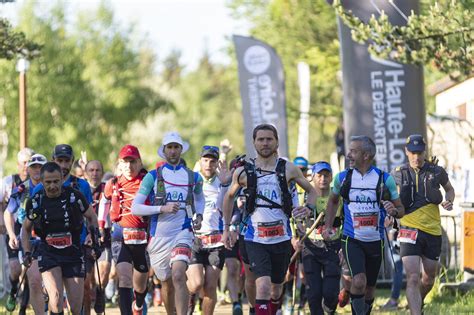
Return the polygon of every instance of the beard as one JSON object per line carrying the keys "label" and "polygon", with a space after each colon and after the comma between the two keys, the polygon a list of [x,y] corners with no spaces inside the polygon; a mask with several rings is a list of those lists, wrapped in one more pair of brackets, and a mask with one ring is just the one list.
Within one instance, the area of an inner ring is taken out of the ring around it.
{"label": "beard", "polygon": [[271,150],[273,149],[267,148],[265,149],[257,150],[257,154],[263,158],[268,158],[274,155],[277,151],[277,149]]}

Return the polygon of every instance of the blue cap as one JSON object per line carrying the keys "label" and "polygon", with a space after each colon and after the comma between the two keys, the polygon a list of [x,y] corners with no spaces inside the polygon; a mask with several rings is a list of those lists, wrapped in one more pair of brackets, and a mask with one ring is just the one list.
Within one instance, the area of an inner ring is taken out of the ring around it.
{"label": "blue cap", "polygon": [[332,169],[330,164],[324,161],[319,161],[314,164],[312,168],[312,174],[315,174],[320,172],[323,170],[327,170],[332,173]]}
{"label": "blue cap", "polygon": [[426,145],[422,135],[417,134],[413,134],[408,137],[406,141],[406,147],[408,151],[413,152],[421,152],[425,151]]}
{"label": "blue cap", "polygon": [[293,160],[294,165],[301,168],[308,168],[309,162],[308,164],[308,160],[303,157],[299,156]]}

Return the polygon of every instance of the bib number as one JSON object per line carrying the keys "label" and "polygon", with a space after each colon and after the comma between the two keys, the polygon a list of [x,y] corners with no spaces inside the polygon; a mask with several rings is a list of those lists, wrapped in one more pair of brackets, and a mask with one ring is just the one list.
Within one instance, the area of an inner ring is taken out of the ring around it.
{"label": "bib number", "polygon": [[[313,241],[320,241],[325,239],[322,236],[323,231],[326,229],[324,225],[323,225],[313,230],[313,231],[309,236],[308,238]],[[332,227],[331,230],[333,235],[337,235],[337,228]],[[309,230],[309,228],[306,229]]]}
{"label": "bib number", "polygon": [[71,246],[72,244],[72,238],[71,233],[67,232],[65,233],[60,233],[48,234],[46,237],[46,242],[48,245],[58,249],[63,249]]}
{"label": "bib number", "polygon": [[378,225],[378,212],[370,212],[368,213],[354,213],[353,218],[353,223],[354,229],[363,230],[376,230]]}
{"label": "bib number", "polygon": [[402,243],[416,244],[417,237],[418,233],[418,229],[400,228],[398,235],[398,240]]}
{"label": "bib number", "polygon": [[202,245],[204,248],[209,247],[214,247],[217,245],[223,245],[222,240],[222,234],[219,232],[217,232],[217,233],[205,235],[197,235],[197,236],[201,241]]}
{"label": "bib number", "polygon": [[123,231],[123,239],[125,244],[131,244],[135,245],[140,244],[146,244],[147,242],[147,234],[145,229],[135,228],[124,228]]}
{"label": "bib number", "polygon": [[258,223],[258,237],[260,238],[269,239],[284,236],[284,234],[285,236],[283,223],[280,219],[280,221],[264,223]]}

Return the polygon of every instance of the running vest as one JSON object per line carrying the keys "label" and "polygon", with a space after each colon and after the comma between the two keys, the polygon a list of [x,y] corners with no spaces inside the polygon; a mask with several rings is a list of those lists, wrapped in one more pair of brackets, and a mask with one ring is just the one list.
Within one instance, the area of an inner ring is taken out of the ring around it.
{"label": "running vest", "polygon": [[[165,183],[169,184],[173,186],[172,182],[166,182],[163,177],[163,165],[156,169],[156,179],[155,194],[154,205],[160,206],[165,205],[167,201],[173,200],[171,195],[167,195],[165,187]],[[186,199],[185,201],[186,215],[191,220],[195,212],[194,200],[193,195],[193,190],[195,182],[194,172],[186,167],[183,166],[183,168],[186,172],[188,176],[188,180],[187,189]],[[179,201],[184,201],[182,200],[176,200]]]}
{"label": "running vest", "polygon": [[62,249],[70,246],[74,244],[78,245],[80,241],[80,236],[84,222],[82,213],[86,211],[86,206],[72,188],[68,187],[64,187],[61,194],[58,198],[50,199],[53,201],[60,200],[61,207],[52,209],[44,206],[44,199],[47,197],[42,189],[31,198],[32,208],[27,217],[33,222],[35,233],[47,244],[57,249]]}
{"label": "running vest", "polygon": [[[115,223],[121,221],[124,215],[131,215],[131,211],[130,207],[134,197],[139,188],[139,184],[133,191],[125,191],[124,187],[121,185],[118,177],[114,176],[111,180],[112,186],[112,191],[110,211],[109,213],[111,221]],[[147,173],[146,169],[142,169],[134,180],[142,180]]]}
{"label": "running vest", "polygon": [[352,238],[368,242],[383,239],[383,224],[386,214],[384,209],[381,204],[381,200],[391,200],[389,191],[385,184],[389,175],[381,170],[373,167],[363,176],[358,172],[353,169],[349,169],[338,174],[340,185],[339,193],[343,199],[344,207],[344,219],[343,234]]}
{"label": "running vest", "polygon": [[31,183],[30,180],[26,180],[26,181],[20,184],[16,187],[17,191],[10,196],[10,198],[16,198],[18,201],[18,209],[16,213],[17,215],[17,222],[21,225],[26,217],[26,204],[28,200],[29,197],[30,199],[30,194],[32,190],[30,186]]}
{"label": "running vest", "polygon": [[[288,184],[286,178],[286,160],[279,158],[274,172],[277,178],[279,187],[282,195],[280,203],[276,203],[271,199],[261,193],[257,186],[258,178],[257,171],[261,173],[266,171],[256,170],[254,162],[245,162],[244,168],[247,178],[247,186],[243,191],[246,201],[246,215],[249,216],[254,212],[256,208],[262,207],[276,209],[281,209],[289,217],[291,217],[292,209],[292,197],[288,187]],[[258,198],[268,203],[264,205],[256,203]]]}
{"label": "running vest", "polygon": [[[256,183],[252,183],[252,179],[247,178],[247,189],[243,189],[247,198],[252,198],[253,190],[255,194],[254,208],[247,208],[248,214],[243,220],[244,228],[244,240],[265,244],[274,244],[289,240],[291,237],[291,230],[289,220],[291,213],[292,201],[286,181],[286,176],[283,176],[284,172],[284,161],[280,158],[274,171],[266,171],[259,169],[251,168],[252,176],[255,176]],[[282,206],[285,190],[289,197],[289,203]],[[282,179],[284,179],[286,187],[282,189]]]}
{"label": "running vest", "polygon": [[[406,214],[408,214],[417,210],[412,208],[413,207],[418,189],[417,185],[421,184],[419,180],[419,175],[415,172],[416,180],[412,177],[409,164],[397,167],[395,171],[401,173],[400,188],[400,198],[405,208]],[[436,165],[425,161],[426,166],[422,167],[424,171],[422,181],[424,192],[423,196],[427,204],[432,204],[439,205],[443,199],[439,183],[436,178]]]}

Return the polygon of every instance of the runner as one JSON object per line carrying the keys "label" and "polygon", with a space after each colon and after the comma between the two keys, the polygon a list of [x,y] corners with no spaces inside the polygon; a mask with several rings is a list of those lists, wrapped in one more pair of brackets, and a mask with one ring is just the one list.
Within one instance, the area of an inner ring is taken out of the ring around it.
{"label": "runner", "polygon": [[[20,234],[18,226],[22,225],[26,217],[26,202],[32,196],[31,193],[36,185],[40,183],[40,169],[47,161],[46,157],[40,154],[34,154],[30,159],[27,164],[28,179],[13,189],[12,193],[5,212],[5,221],[9,239],[9,248],[14,251],[18,251],[20,246]],[[28,283],[25,287],[23,294],[30,297],[30,302],[36,314],[44,312],[44,301],[41,277],[38,270],[38,265],[35,260],[27,272],[27,277]],[[6,302],[6,309],[12,313],[16,305],[15,296],[17,292],[12,290]],[[23,299],[20,314],[26,314],[26,307],[28,303],[28,299]]]}
{"label": "runner", "polygon": [[[108,282],[111,265],[111,261],[112,257],[111,252],[110,219],[108,218],[105,228],[99,228],[101,244],[105,247],[98,261],[99,274],[98,275],[95,265],[95,261],[92,256],[90,249],[86,249],[85,255],[86,265],[85,293],[84,302],[84,314],[90,314],[91,304],[91,291],[94,285],[98,285],[100,276],[100,284],[103,286],[96,291],[96,303],[99,299],[103,299],[102,295]],[[102,182],[103,172],[104,174],[102,163],[97,160],[93,160],[87,162],[84,168],[84,172],[85,178],[90,185],[93,201],[92,206],[96,214],[98,214],[99,203],[105,188],[105,183]],[[93,274],[95,274],[96,281],[94,281]]]}
{"label": "runner", "polygon": [[188,310],[188,314],[192,314],[196,297],[202,288],[204,294],[203,299],[202,310],[204,315],[213,314],[217,299],[217,286],[220,274],[225,262],[222,239],[223,224],[221,211],[223,195],[224,195],[230,182],[230,172],[226,170],[225,162],[219,161],[219,148],[215,146],[203,146],[200,161],[200,174],[203,179],[203,191],[205,198],[205,206],[203,214],[203,220],[200,229],[195,231],[195,235],[200,241],[194,243],[192,250],[192,255],[190,265],[187,272],[188,279],[187,283],[190,294],[190,306]]}
{"label": "runner", "polygon": [[[406,210],[406,214],[400,221],[400,229],[398,236],[400,243],[400,252],[407,278],[406,294],[411,314],[417,315],[422,313],[424,299],[433,286],[438,270],[442,239],[441,235],[442,231],[440,219],[439,204],[446,210],[452,210],[455,192],[444,169],[432,162],[426,161],[426,145],[422,135],[412,135],[407,138],[405,150],[408,159],[408,163],[394,170],[393,175],[400,190],[400,197]],[[445,192],[445,202],[439,188],[441,185]],[[420,262],[423,267],[420,280]]]}
{"label": "runner", "polygon": [[[0,190],[1,211],[0,218],[0,234],[6,234],[4,216],[7,215],[7,211],[4,211],[7,206],[11,194],[13,190],[28,178],[27,163],[35,152],[29,148],[24,148],[17,153],[17,163],[18,173],[4,177]],[[14,223],[14,234],[7,233],[5,238],[8,257],[9,261],[10,275],[9,279],[11,284],[11,288],[9,296],[12,297],[18,290],[19,279],[21,272],[21,266],[19,260],[19,249],[14,249],[9,246],[10,240],[10,236],[16,235],[17,238],[20,234],[21,223]],[[20,312],[24,313],[25,312],[28,300],[22,302],[20,309]]]}
{"label": "runner", "polygon": [[[32,259],[37,257],[38,265],[49,299],[50,314],[63,314],[63,284],[66,291],[72,315],[80,314],[82,306],[85,273],[83,255],[81,248],[81,232],[84,225],[84,216],[87,220],[91,232],[88,237],[93,244],[97,244],[97,218],[92,208],[81,193],[69,187],[62,187],[62,174],[60,166],[53,162],[48,162],[41,167],[41,181],[44,188],[35,193],[26,203],[26,211],[27,215],[22,226],[21,238],[24,251],[24,263],[28,268],[32,263]],[[30,239],[33,228],[41,240],[35,255],[32,251]],[[96,245],[94,254],[100,256],[100,251]]]}
{"label": "runner", "polygon": [[[324,314],[324,312],[334,314],[338,301],[338,296],[341,271],[339,258],[341,230],[341,206],[336,213],[336,219],[332,229],[335,232],[329,241],[324,241],[322,236],[323,222],[309,236],[304,242],[304,247],[302,253],[302,258],[306,282],[306,292],[311,314]],[[312,168],[313,177],[311,183],[315,189],[317,194],[316,208],[306,223],[306,231],[312,225],[320,213],[324,213],[326,209],[327,203],[330,193],[330,184],[332,181],[332,169],[329,163],[321,161],[314,164]]]}
{"label": "runner", "polygon": [[348,153],[349,169],[339,173],[334,177],[332,193],[329,198],[327,206],[323,236],[326,241],[330,241],[334,233],[332,229],[341,196],[344,204],[344,220],[342,242],[344,256],[351,272],[352,280],[350,292],[352,309],[355,314],[370,314],[374,298],[375,286],[383,256],[384,220],[387,214],[397,218],[404,216],[404,209],[399,198],[395,182],[392,176],[373,166],[376,150],[374,142],[368,136],[355,136],[351,138]]}
{"label": "runner", "polygon": [[[119,167],[121,175],[114,177],[106,183],[99,210],[99,229],[105,229],[109,213],[111,220],[117,224],[123,236],[117,259],[116,270],[119,281],[119,303],[121,314],[142,314],[145,299],[147,292],[147,282],[149,266],[146,255],[146,250],[148,237],[147,233],[148,223],[146,219],[131,213],[131,205],[137,193],[141,183],[147,172],[143,168],[139,151],[137,147],[127,144],[119,152]],[[135,295],[135,300],[133,300],[132,287]]]}
{"label": "runner", "polygon": [[[137,215],[152,216],[150,220],[150,232],[151,238],[148,248],[151,264],[157,277],[162,283],[162,295],[167,313],[172,315],[176,311],[176,315],[183,315],[187,313],[188,307],[188,290],[186,284],[186,270],[190,261],[193,242],[193,229],[199,230],[201,226],[202,216],[205,205],[204,195],[202,190],[203,184],[202,176],[193,172],[181,164],[181,155],[189,149],[189,144],[183,141],[178,132],[170,132],[164,135],[162,145],[158,150],[159,156],[166,160],[166,164],[146,175],[132,206],[132,212]],[[154,197],[154,205],[144,205],[150,194]]]}
{"label": "runner", "polygon": [[[289,225],[289,218],[292,214],[297,220],[305,217],[314,206],[315,200],[315,190],[295,165],[278,157],[278,133],[274,126],[266,124],[256,126],[253,132],[254,146],[257,153],[255,164],[247,163],[235,171],[230,188],[224,199],[223,207],[224,225],[224,239],[226,247],[230,249],[233,243],[229,236],[229,229],[233,205],[234,197],[241,187],[245,187],[246,201],[246,211],[243,221],[245,226],[244,231],[245,246],[251,265],[251,269],[256,275],[256,314],[276,314],[278,307],[285,275],[287,270],[291,253],[291,231]],[[307,205],[293,208],[293,200],[288,187],[290,181],[294,181],[308,192]]]}

